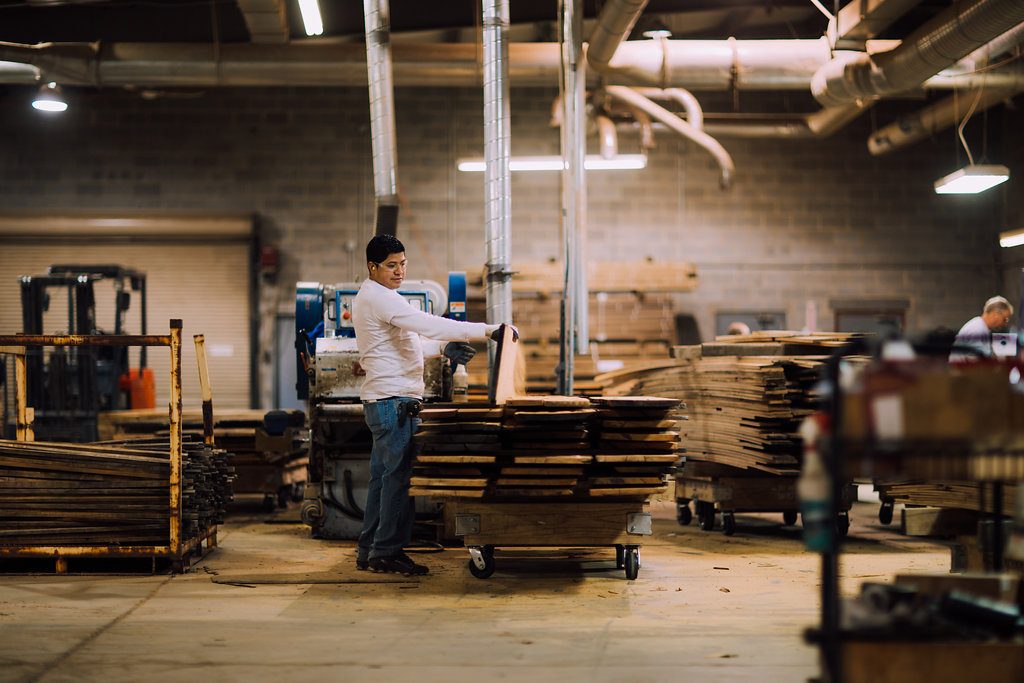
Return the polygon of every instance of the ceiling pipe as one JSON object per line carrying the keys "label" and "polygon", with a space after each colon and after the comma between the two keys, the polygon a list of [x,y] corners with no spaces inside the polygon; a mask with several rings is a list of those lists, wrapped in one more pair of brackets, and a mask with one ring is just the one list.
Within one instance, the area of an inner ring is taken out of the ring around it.
{"label": "ceiling pipe", "polygon": [[595,116],[595,120],[598,132],[600,154],[601,158],[610,159],[618,156],[618,138],[615,123],[607,116],[600,114]]}
{"label": "ceiling pipe", "polygon": [[855,59],[837,58],[826,63],[815,73],[811,85],[812,95],[825,106],[836,106],[862,99],[894,94],[914,89],[941,71],[950,67],[966,56],[1024,21],[1024,3],[1019,0],[963,0],[942,12],[910,35],[895,49],[873,56],[862,54]]}
{"label": "ceiling pipe", "polygon": [[649,0],[609,0],[602,7],[590,36],[586,55],[587,61],[593,69],[600,73],[606,73],[610,68],[611,60],[622,43],[626,40]]}
{"label": "ceiling pipe", "polygon": [[950,96],[905,116],[887,125],[870,135],[867,141],[868,151],[876,157],[907,147],[936,133],[959,123],[973,105],[976,114],[1011,98],[1020,91],[997,89],[988,90],[972,91],[956,96]]}
{"label": "ceiling pipe", "polygon": [[376,211],[375,235],[396,235],[399,206],[397,179],[397,158],[392,70],[390,47],[390,29],[388,0],[364,0],[364,13],[366,40],[366,58],[371,130]]}
{"label": "ceiling pipe", "polygon": [[484,174],[486,253],[486,323],[495,324],[512,323],[511,248],[510,98],[508,75],[508,47],[509,7],[508,0],[482,0],[483,94],[484,144],[485,168]]}
{"label": "ceiling pipe", "polygon": [[[0,42],[0,84],[36,84],[38,70],[62,85],[108,87],[250,87],[367,86],[366,48],[358,44],[324,44],[312,42],[286,44],[221,44],[217,60],[209,45],[172,43],[39,44],[25,45]],[[590,84],[634,85],[684,87],[692,91],[755,90],[807,90],[816,71],[832,58],[826,40],[705,41],[682,40],[632,41],[620,45],[612,62],[614,69],[605,75],[591,74]],[[478,47],[469,44],[392,44],[393,83],[399,87],[480,86]],[[508,45],[510,82],[516,86],[555,86],[560,75],[558,43],[512,43]],[[949,89],[976,84],[977,75],[954,74],[951,69],[923,82],[927,89]],[[986,73],[986,83],[994,87],[1005,85],[1005,78],[1017,83],[1018,73],[1004,68]]]}
{"label": "ceiling pipe", "polygon": [[634,88],[635,91],[650,99],[674,101],[682,106],[687,116],[687,122],[699,131],[704,129],[702,108],[695,96],[687,90],[680,88],[668,88],[664,89],[652,88]]}
{"label": "ceiling pipe", "polygon": [[[704,121],[704,132],[717,137],[730,137],[752,139],[824,139],[836,133],[870,107],[872,103],[862,104],[855,103],[844,107],[825,108],[815,112],[793,117],[780,118],[775,116],[763,116],[751,115],[741,122],[727,121]],[[639,121],[617,123],[617,127],[637,128]],[[668,129],[667,125],[658,127],[663,130]]]}
{"label": "ceiling pipe", "polygon": [[719,142],[703,131],[697,129],[671,112],[630,88],[622,86],[609,86],[604,89],[607,95],[643,111],[653,119],[663,124],[681,136],[695,143],[710,153],[718,162],[720,169],[720,185],[724,190],[731,186],[735,172],[735,165],[730,155]]}

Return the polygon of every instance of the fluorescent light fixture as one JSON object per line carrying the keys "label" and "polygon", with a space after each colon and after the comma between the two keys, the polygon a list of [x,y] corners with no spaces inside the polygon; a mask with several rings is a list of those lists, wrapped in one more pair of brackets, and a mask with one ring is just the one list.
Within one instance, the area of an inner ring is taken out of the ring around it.
{"label": "fluorescent light fixture", "polygon": [[308,36],[317,36],[323,34],[323,24],[319,6],[317,0],[298,0],[299,7],[305,31]]}
{"label": "fluorescent light fixture", "polygon": [[1005,231],[1000,233],[1000,246],[1004,248],[1009,248],[1024,245],[1024,228],[1020,228],[1015,230]]}
{"label": "fluorescent light fixture", "polygon": [[936,194],[974,194],[982,192],[1002,183],[1009,179],[1009,170],[1006,166],[998,165],[969,165],[934,182]]}
{"label": "fluorescent light fixture", "polygon": [[[605,158],[598,155],[589,155],[585,157],[584,166],[586,170],[638,170],[646,167],[647,159],[645,155],[620,155],[610,158]],[[510,157],[510,170],[515,172],[522,171],[560,171],[565,168],[562,156],[531,156],[529,157]],[[462,172],[484,172],[486,168],[486,163],[483,159],[476,158],[458,160],[458,170]]]}
{"label": "fluorescent light fixture", "polygon": [[60,87],[54,82],[49,82],[40,87],[39,92],[32,103],[32,107],[40,111],[52,113],[64,112],[68,109],[68,105],[62,96]]}

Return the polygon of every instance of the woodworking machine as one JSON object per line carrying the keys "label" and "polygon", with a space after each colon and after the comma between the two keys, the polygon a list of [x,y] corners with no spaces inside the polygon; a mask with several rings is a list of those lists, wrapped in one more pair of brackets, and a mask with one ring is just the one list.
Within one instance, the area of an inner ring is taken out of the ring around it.
{"label": "woodworking machine", "polygon": [[[296,294],[296,345],[298,369],[297,391],[299,398],[307,400],[310,432],[309,473],[301,511],[303,521],[312,527],[314,538],[353,539],[358,538],[367,491],[372,436],[365,424],[359,392],[365,373],[360,366],[351,304],[359,289],[359,283],[349,282],[332,285],[310,282],[299,282]],[[465,320],[466,273],[450,273],[448,291],[437,282],[426,280],[405,281],[398,291],[411,306],[434,315],[446,313],[453,319]],[[424,359],[425,401],[451,401],[452,375],[447,358],[441,356]]]}

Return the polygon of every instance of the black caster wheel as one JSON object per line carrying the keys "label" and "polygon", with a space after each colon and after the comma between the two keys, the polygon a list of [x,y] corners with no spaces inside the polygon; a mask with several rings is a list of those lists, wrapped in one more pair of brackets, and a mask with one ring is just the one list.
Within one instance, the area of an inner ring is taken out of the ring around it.
{"label": "black caster wheel", "polygon": [[713,503],[702,502],[698,502],[698,524],[700,529],[704,531],[710,531],[714,529],[715,523],[715,509]]}
{"label": "black caster wheel", "polygon": [[616,569],[623,569],[625,566],[625,556],[626,554],[625,547],[621,545],[615,545],[616,557]]}
{"label": "black caster wheel", "polygon": [[264,512],[272,512],[277,509],[277,498],[274,494],[270,493],[265,493],[263,499],[262,504],[262,508]]}
{"label": "black caster wheel", "polygon": [[625,549],[624,565],[625,575],[628,580],[634,580],[637,578],[640,566],[638,548],[633,547]]}
{"label": "black caster wheel", "polygon": [[792,511],[785,511],[783,514],[783,521],[786,526],[792,526],[797,523],[798,515],[797,511],[790,510]]}
{"label": "black caster wheel", "polygon": [[486,579],[493,575],[495,568],[495,562],[492,550],[485,547],[481,551],[482,559],[484,566],[481,568],[477,563],[475,559],[471,557],[468,562],[468,567],[472,575],[479,579]]}
{"label": "black caster wheel", "polygon": [[736,526],[734,514],[730,512],[722,514],[723,532],[726,536],[732,536],[735,532]]}
{"label": "black caster wheel", "polygon": [[681,525],[686,526],[690,524],[693,518],[693,514],[688,503],[679,502],[681,503],[677,503],[677,522]]}
{"label": "black caster wheel", "polygon": [[888,525],[892,523],[894,514],[894,502],[888,501],[883,501],[880,506],[878,514],[878,519],[881,524]]}
{"label": "black caster wheel", "polygon": [[850,526],[849,512],[840,512],[836,521],[837,530],[839,537],[847,537]]}
{"label": "black caster wheel", "polygon": [[292,497],[291,487],[282,487],[278,492],[276,498],[277,508],[282,509],[286,509]]}

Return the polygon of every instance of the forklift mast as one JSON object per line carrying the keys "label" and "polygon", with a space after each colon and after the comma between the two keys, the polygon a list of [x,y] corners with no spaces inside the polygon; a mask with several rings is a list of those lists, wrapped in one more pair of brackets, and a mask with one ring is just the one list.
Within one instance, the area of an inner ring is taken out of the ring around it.
{"label": "forklift mast", "polygon": [[[36,409],[36,434],[46,440],[87,441],[97,440],[98,413],[103,410],[113,410],[132,407],[122,391],[133,376],[145,375],[146,349],[141,347],[139,371],[133,371],[129,366],[128,347],[55,347],[50,350],[33,349],[26,355],[28,403]],[[52,265],[45,275],[21,277],[23,332],[29,334],[65,333],[69,335],[124,334],[126,313],[130,305],[132,291],[139,293],[141,317],[140,334],[146,334],[146,294],[144,273],[114,265],[72,265]],[[95,283],[103,280],[112,281],[115,289],[114,314],[114,330],[99,330],[97,324]],[[50,305],[50,289],[65,289],[68,295],[67,330],[44,331],[44,316]]]}

